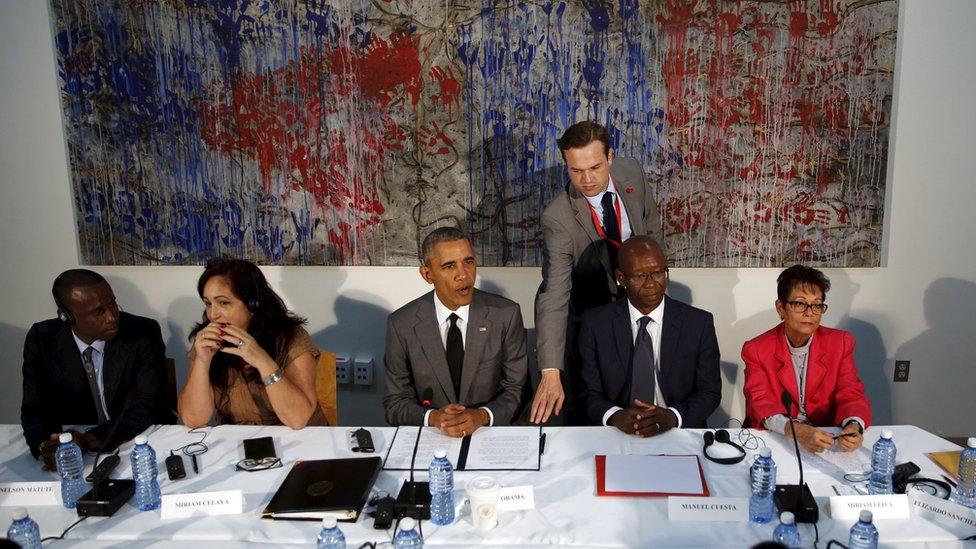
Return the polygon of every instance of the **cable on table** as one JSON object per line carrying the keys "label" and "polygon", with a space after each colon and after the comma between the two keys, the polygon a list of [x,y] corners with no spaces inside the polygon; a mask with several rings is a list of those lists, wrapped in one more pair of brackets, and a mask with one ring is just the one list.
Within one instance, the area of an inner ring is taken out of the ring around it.
{"label": "cable on table", "polygon": [[70,525],[58,536],[52,536],[41,539],[42,543],[47,541],[54,540],[59,540],[63,539],[68,532],[78,524],[85,520],[88,516],[83,516],[76,521]]}

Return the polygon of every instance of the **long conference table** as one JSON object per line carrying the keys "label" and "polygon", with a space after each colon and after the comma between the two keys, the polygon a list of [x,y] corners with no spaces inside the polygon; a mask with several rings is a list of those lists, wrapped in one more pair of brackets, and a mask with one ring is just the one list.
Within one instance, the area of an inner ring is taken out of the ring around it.
{"label": "long conference table", "polygon": [[[425,521],[422,528],[427,546],[466,547],[477,545],[524,547],[543,545],[590,547],[750,546],[771,539],[773,526],[739,522],[680,522],[668,520],[667,498],[596,497],[594,454],[702,454],[702,430],[673,430],[655,438],[639,439],[605,427],[545,427],[547,440],[540,471],[491,472],[503,486],[533,485],[536,509],[500,513],[498,526],[486,534],[475,533],[468,516],[463,515],[452,525],[438,527]],[[311,427],[296,432],[285,427],[219,426],[211,428],[205,441],[210,450],[199,457],[200,473],[195,475],[187,457],[187,479],[169,481],[161,462],[170,450],[200,439],[182,426],[168,425],[150,430],[149,440],[160,458],[160,484],[163,495],[241,489],[245,497],[243,514],[162,520],[159,511],[140,512],[129,502],[112,517],[89,518],[74,527],[62,541],[50,542],[56,547],[162,547],[206,545],[215,548],[265,544],[310,546],[321,528],[317,522],[263,520],[259,516],[295,460],[365,456],[350,451],[346,440],[349,427]],[[835,485],[842,484],[845,471],[831,460],[804,452],[804,476],[821,507],[820,548],[833,538],[846,544],[851,521],[833,521],[829,515],[827,501]],[[882,547],[963,546],[956,536],[935,523],[913,515],[910,520],[877,520]],[[0,427],[0,482],[57,480],[55,473],[43,471],[27,451],[20,426],[4,425]],[[914,461],[926,476],[939,478],[939,468],[923,453],[960,448],[915,426],[893,426],[899,462]],[[749,466],[756,451],[750,451],[747,459],[735,465],[719,465],[701,458],[711,496],[746,497],[750,494]],[[285,466],[258,472],[237,472],[233,464],[243,458],[242,439],[271,435]],[[772,433],[756,432],[772,450],[780,483],[797,482],[799,474],[791,441]],[[57,535],[79,518],[74,511],[59,506],[29,507],[44,537]],[[373,530],[372,519],[364,515],[355,523],[340,523],[350,549],[368,541],[389,542],[393,531]],[[395,495],[407,472],[381,471],[374,488]],[[378,454],[383,457],[395,431],[394,427],[370,428]],[[114,471],[113,478],[132,478],[128,457],[132,442],[121,446],[122,464]],[[880,437],[881,427],[871,427],[865,434],[865,446],[853,460],[869,460],[869,447]],[[461,471],[455,475],[456,498],[463,499],[465,482],[482,473]],[[804,523],[799,529],[805,546],[814,546],[813,526]],[[2,507],[0,513],[2,528],[10,524],[11,507]],[[92,456],[86,456],[86,466],[91,467]],[[430,462],[421,456],[417,463]]]}

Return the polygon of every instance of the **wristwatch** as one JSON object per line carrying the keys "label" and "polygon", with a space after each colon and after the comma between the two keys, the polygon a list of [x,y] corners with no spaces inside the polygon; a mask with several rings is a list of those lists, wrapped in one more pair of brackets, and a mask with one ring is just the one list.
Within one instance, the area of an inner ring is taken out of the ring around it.
{"label": "wristwatch", "polygon": [[863,435],[864,429],[862,425],[858,421],[851,419],[853,420],[850,420],[842,426],[842,429],[847,427],[849,424],[853,423],[857,425],[859,434]]}
{"label": "wristwatch", "polygon": [[263,378],[262,381],[263,385],[266,387],[270,386],[279,381],[284,377],[284,373],[283,369],[279,367],[276,371]]}

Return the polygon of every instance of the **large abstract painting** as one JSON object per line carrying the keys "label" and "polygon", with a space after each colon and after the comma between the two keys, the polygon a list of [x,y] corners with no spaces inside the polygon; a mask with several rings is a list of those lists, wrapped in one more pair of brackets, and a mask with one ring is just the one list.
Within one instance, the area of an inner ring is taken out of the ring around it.
{"label": "large abstract painting", "polygon": [[575,121],[593,119],[609,127],[617,153],[642,162],[660,205],[672,264],[683,266],[779,266],[798,262],[826,266],[879,265],[898,8],[896,0],[657,0],[277,0],[52,0],[54,39],[80,247],[88,264],[198,264],[215,255],[245,257],[264,265],[415,265],[418,241],[434,227],[454,224],[470,232],[482,265],[533,266],[541,264],[541,211],[568,181],[555,140]]}

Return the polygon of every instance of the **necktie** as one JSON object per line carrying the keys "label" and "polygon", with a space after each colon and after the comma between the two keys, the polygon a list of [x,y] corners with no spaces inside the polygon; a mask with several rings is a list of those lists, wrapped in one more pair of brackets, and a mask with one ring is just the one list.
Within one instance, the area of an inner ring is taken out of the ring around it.
{"label": "necktie", "polygon": [[617,221],[615,202],[613,193],[608,191],[604,193],[601,202],[603,210],[603,219],[604,233],[606,237],[608,254],[611,266],[611,270],[615,270],[618,266],[618,250],[617,246],[621,243],[621,237],[620,228]]}
{"label": "necktie", "polygon": [[651,337],[646,328],[652,318],[644,316],[639,319],[638,333],[636,338],[632,363],[631,401],[627,405],[631,405],[635,398],[649,404],[655,404],[655,364],[653,344]]}
{"label": "necktie", "polygon": [[461,332],[457,324],[459,317],[453,313],[449,316],[450,326],[447,333],[446,348],[446,356],[450,371],[453,385],[458,399],[461,400],[460,390],[461,374],[464,355],[464,350]]}
{"label": "necktie", "polygon": [[603,210],[603,223],[605,234],[607,239],[621,244],[621,234],[617,219],[617,211],[615,206],[614,193],[608,191],[604,193],[601,202]]}
{"label": "necktie", "polygon": [[101,398],[97,383],[95,368],[92,356],[94,349],[91,345],[83,351],[83,363],[87,375],[97,414],[99,424],[104,423],[107,419],[105,411],[103,407]]}

